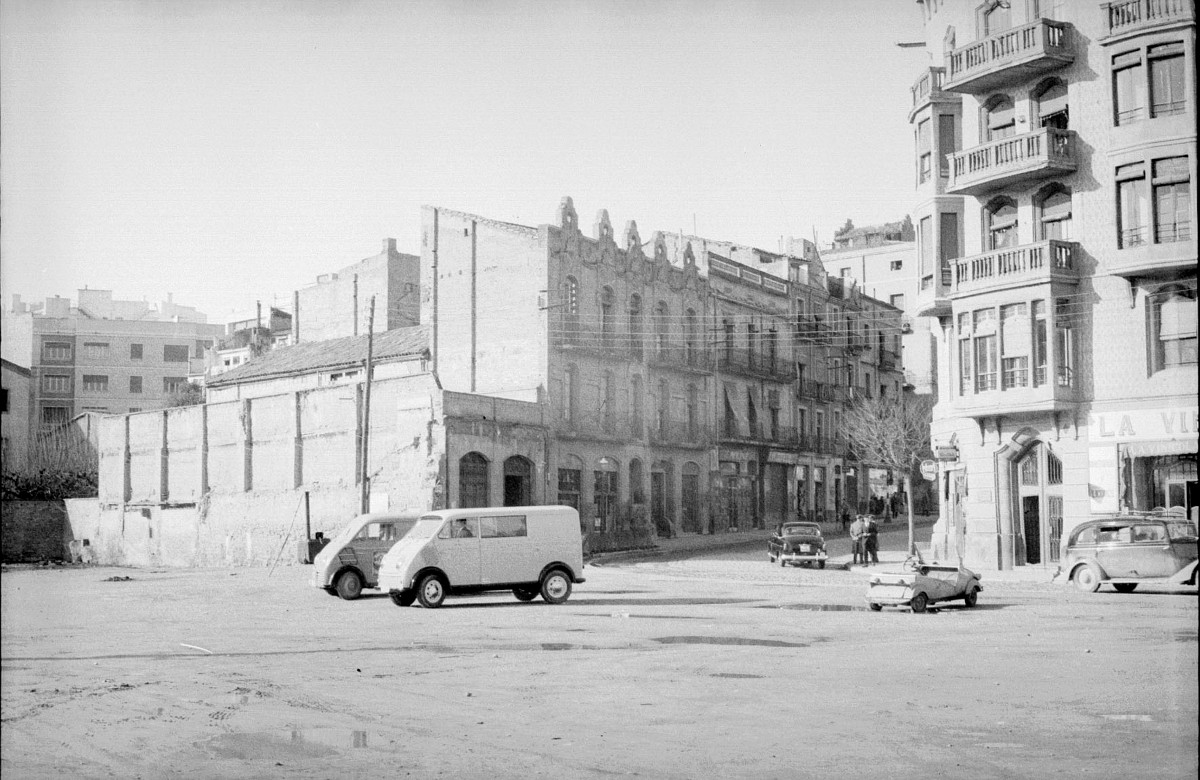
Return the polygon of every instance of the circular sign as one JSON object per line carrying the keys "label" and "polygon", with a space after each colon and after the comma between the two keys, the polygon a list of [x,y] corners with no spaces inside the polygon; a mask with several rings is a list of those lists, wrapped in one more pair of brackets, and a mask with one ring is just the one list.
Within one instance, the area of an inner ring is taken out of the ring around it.
{"label": "circular sign", "polygon": [[924,479],[928,481],[935,481],[937,477],[937,463],[932,460],[923,460],[920,465],[920,470]]}

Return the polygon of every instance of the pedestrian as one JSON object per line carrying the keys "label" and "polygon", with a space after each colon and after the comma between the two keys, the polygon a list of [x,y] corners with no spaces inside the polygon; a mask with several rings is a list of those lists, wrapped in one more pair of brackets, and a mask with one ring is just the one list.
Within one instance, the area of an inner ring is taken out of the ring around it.
{"label": "pedestrian", "polygon": [[[878,548],[878,526],[873,516],[869,515],[864,520],[863,537],[864,541],[863,562],[868,565],[874,564],[878,564],[879,560],[877,552]],[[868,555],[871,561],[868,563]]]}
{"label": "pedestrian", "polygon": [[841,514],[841,527],[844,532],[850,523],[850,516],[848,504],[843,503]]}
{"label": "pedestrian", "polygon": [[863,515],[857,515],[855,520],[850,526],[849,535],[852,545],[852,565],[856,565],[860,563],[866,564],[866,556],[863,544],[865,525]]}

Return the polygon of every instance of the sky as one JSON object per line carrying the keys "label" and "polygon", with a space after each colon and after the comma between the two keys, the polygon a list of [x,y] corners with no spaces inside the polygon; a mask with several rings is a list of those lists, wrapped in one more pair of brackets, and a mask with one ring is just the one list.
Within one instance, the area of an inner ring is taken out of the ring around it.
{"label": "sky", "polygon": [[255,302],[290,304],[292,291],[380,251],[382,238],[395,237],[400,251],[419,255],[420,207],[434,205],[528,225],[554,222],[561,197],[571,195],[586,233],[600,209],[607,209],[617,234],[633,219],[646,239],[656,230],[685,232],[776,251],[782,236],[816,238],[823,247],[848,217],[859,226],[901,219],[914,199],[909,88],[929,61],[925,51],[895,45],[922,38],[920,6],[913,0],[486,0],[459,2],[317,0],[3,0],[0,4],[0,295],[34,301],[87,287],[113,290],[117,300],[175,300],[222,322],[254,310]]}

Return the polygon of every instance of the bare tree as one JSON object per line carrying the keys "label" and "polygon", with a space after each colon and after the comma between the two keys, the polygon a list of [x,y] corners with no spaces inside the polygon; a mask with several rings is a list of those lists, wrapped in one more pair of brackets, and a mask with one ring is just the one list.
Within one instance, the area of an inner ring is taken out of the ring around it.
{"label": "bare tree", "polygon": [[912,474],[922,459],[930,455],[930,427],[934,397],[924,395],[902,394],[898,396],[867,397],[860,400],[843,415],[842,424],[844,432],[859,461],[866,464],[873,463],[886,467],[903,478],[908,520],[908,554],[915,554],[914,523],[912,496]]}

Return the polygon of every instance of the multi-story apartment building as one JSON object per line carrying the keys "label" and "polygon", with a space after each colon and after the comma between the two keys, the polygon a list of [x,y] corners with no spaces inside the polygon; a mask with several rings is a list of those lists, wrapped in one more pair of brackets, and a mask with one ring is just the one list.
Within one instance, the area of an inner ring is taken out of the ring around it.
{"label": "multi-story apartment building", "polygon": [[[606,211],[599,212],[591,239],[581,233],[571,199],[562,203],[556,224],[530,228],[439,208],[426,208],[423,217],[421,314],[429,330],[434,371],[445,389],[545,402],[551,411],[552,440],[546,496],[580,508],[591,529],[617,529],[641,511],[664,532],[697,532],[776,523],[798,513],[833,521],[843,488],[845,445],[836,436],[838,410],[857,392],[901,392],[898,341],[878,342],[881,329],[899,335],[899,312],[885,303],[865,303],[834,279],[829,285],[815,255],[777,255],[724,242],[657,233],[646,243],[630,221],[618,244]],[[470,498],[469,484],[503,478],[486,459],[465,457],[457,466],[460,494]],[[831,324],[811,328],[801,310]],[[879,326],[886,311],[891,324]]]}
{"label": "multi-story apartment building", "polygon": [[82,412],[119,413],[164,407],[171,395],[187,386],[189,376],[198,372],[205,350],[222,334],[223,326],[206,324],[204,315],[169,300],[158,305],[135,301],[113,300],[111,290],[78,290],[78,305],[63,297],[48,298],[44,305],[28,305],[15,296],[13,306],[4,316],[4,352],[16,363],[30,365],[33,385],[32,417],[34,429],[63,424]]}
{"label": "multi-story apartment building", "polygon": [[835,239],[832,247],[822,252],[822,260],[829,275],[841,278],[847,283],[854,283],[863,294],[888,303],[904,312],[902,341],[904,358],[905,382],[915,393],[928,395],[936,392],[937,364],[936,340],[933,331],[933,323],[928,319],[914,316],[921,284],[917,261],[917,244],[902,228],[903,223],[889,223],[885,225],[856,229]]}
{"label": "multi-story apartment building", "polygon": [[416,325],[419,321],[419,260],[417,256],[397,252],[395,238],[384,238],[380,253],[334,272],[320,275],[314,284],[295,291],[293,298],[292,325],[292,343],[356,336],[367,331],[371,298],[375,299],[373,330],[379,332]]}
{"label": "multi-story apartment building", "polygon": [[969,565],[985,568],[1057,564],[1061,542],[1075,524],[1096,513],[1178,507],[1195,516],[1197,503],[1196,238],[1191,182],[1196,178],[1195,13],[1192,0],[1059,1],[923,0],[927,48],[939,66],[924,69],[913,87],[910,120],[915,130],[920,313],[936,319],[939,338],[939,399],[932,432],[942,456],[943,504],[933,543],[939,554],[963,553]]}

